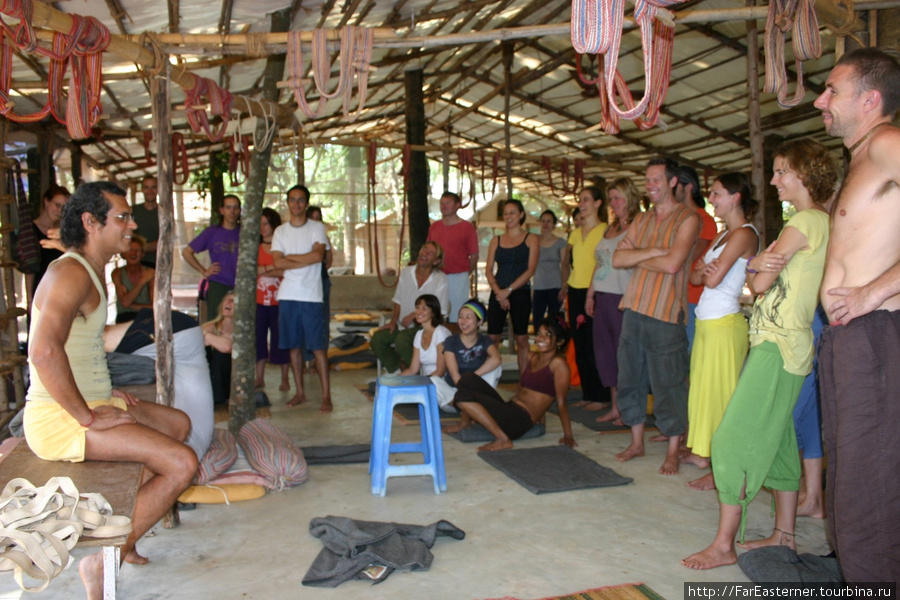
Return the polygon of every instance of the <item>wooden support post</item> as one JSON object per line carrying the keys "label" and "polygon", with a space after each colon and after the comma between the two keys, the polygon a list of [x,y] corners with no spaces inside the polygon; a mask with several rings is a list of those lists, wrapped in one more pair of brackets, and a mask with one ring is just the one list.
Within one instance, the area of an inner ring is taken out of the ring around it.
{"label": "wooden support post", "polygon": [[[366,186],[367,171],[362,166],[362,148],[358,146],[348,148],[347,158],[348,176],[348,194],[344,209],[344,249],[355,249],[356,239],[356,225],[359,220],[359,206],[358,183],[362,182]],[[347,261],[346,266],[353,268],[355,273],[356,259],[355,252],[351,250],[345,253]]]}
{"label": "wooden support post", "polygon": [[154,319],[155,323],[157,393],[155,402],[168,406],[174,406],[174,353],[171,320],[171,283],[174,248],[174,210],[172,188],[173,160],[171,140],[171,123],[169,111],[170,104],[168,76],[157,75],[150,78],[150,86],[158,168],[158,208],[159,232],[155,281]]}
{"label": "wooden support post", "polygon": [[[242,210],[242,216],[235,284],[235,308],[233,340],[231,392],[229,402],[229,429],[236,436],[243,425],[256,417],[256,408],[254,389],[256,362],[255,342],[257,261],[259,244],[259,227],[265,192],[272,145],[265,148],[253,147]],[[266,61],[261,87],[263,99],[276,103],[279,93],[276,83],[284,78],[286,55],[270,55]],[[286,32],[290,25],[290,9],[284,9],[270,14],[270,30],[274,32]],[[266,125],[263,119],[258,119],[256,127],[256,139],[263,139]]]}
{"label": "wooden support post", "polygon": [[511,134],[509,117],[513,87],[512,76],[511,70],[514,56],[514,42],[510,41],[505,41],[502,46],[502,60],[504,72],[505,89],[504,108],[504,140],[506,153],[505,164],[506,176],[507,198],[512,198],[513,194],[512,177]]}
{"label": "wooden support post", "polygon": [[70,147],[70,153],[71,173],[74,183],[76,189],[83,181],[82,169],[83,151],[80,146],[75,145]]}
{"label": "wooden support post", "polygon": [[[425,243],[430,223],[428,216],[428,200],[429,176],[425,152],[412,149],[409,170],[409,180],[407,184],[407,200],[409,223],[409,239],[410,257],[416,257],[421,245]],[[425,131],[426,125],[423,89],[423,70],[419,68],[405,72],[405,92],[406,140],[409,145],[420,145],[425,143]],[[398,264],[398,270],[404,266]]]}
{"label": "wooden support post", "polygon": [[[22,369],[25,362],[18,348],[18,324],[15,285],[16,274],[13,264],[11,252],[12,232],[3,231],[2,236],[2,248],[0,248],[0,261],[2,261],[2,290],[4,299],[6,324],[6,341],[0,347],[0,360],[4,371],[0,377],[0,419],[8,423],[5,413],[11,408],[7,382],[9,381],[7,374],[11,373],[14,386],[14,397],[17,411],[24,407],[24,387]],[[6,190],[8,166],[6,162],[5,145],[9,122],[3,117],[0,121],[0,190]],[[12,215],[16,208],[16,199],[14,195],[4,197],[0,205],[0,223],[5,227],[13,223]]]}
{"label": "wooden support post", "polygon": [[[763,136],[761,127],[760,104],[759,59],[759,38],[757,21],[746,21],[747,35],[747,49],[748,112],[751,156],[751,183],[758,197],[765,193],[766,183],[764,172]],[[765,236],[766,230],[761,226],[765,219],[765,206],[761,203],[761,209],[754,220],[758,230]],[[751,7],[755,6],[755,0],[746,0],[746,6]],[[768,243],[768,238],[763,238],[764,248]]]}
{"label": "wooden support post", "polygon": [[301,138],[298,145],[298,153],[296,157],[296,167],[298,175],[298,184],[302,184],[305,185],[305,143],[302,137]]}
{"label": "wooden support post", "polygon": [[[783,205],[774,186],[768,185],[756,193],[760,201],[760,214],[754,220],[754,224],[760,233],[763,241],[763,248],[775,240],[780,233],[784,225],[783,210]],[[774,150],[785,140],[782,136],[771,134],[764,137],[763,178],[767,181],[771,180],[773,173]]]}

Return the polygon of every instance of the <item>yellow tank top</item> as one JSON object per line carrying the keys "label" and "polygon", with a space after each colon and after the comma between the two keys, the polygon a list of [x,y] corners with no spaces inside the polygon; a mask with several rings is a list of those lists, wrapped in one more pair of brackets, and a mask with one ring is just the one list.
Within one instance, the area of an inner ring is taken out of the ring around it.
{"label": "yellow tank top", "polygon": [[[75,317],[65,345],[65,349],[76,384],[85,401],[101,400],[110,398],[112,389],[102,338],[107,316],[107,300],[105,289],[94,271],[82,255],[72,252],[68,252],[58,259],[72,258],[81,263],[91,278],[100,296],[100,301],[96,309],[86,317]],[[27,401],[49,402],[55,400],[47,391],[36,370],[29,362],[30,386],[27,396]],[[32,318],[29,338],[33,335],[34,329],[40,321],[40,311],[35,304],[32,309]],[[52,293],[66,293],[62,290],[53,290]]]}

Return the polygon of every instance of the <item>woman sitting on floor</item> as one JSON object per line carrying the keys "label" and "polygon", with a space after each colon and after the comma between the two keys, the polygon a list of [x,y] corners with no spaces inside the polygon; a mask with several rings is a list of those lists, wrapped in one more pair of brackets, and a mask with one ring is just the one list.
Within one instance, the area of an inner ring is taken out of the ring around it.
{"label": "woman sitting on floor", "polygon": [[445,428],[446,433],[453,433],[471,425],[472,421],[478,422],[496,438],[493,442],[479,447],[479,451],[508,449],[513,447],[512,441],[522,436],[542,419],[555,399],[564,434],[559,443],[572,447],[577,445],[573,437],[566,402],[570,378],[570,372],[564,354],[569,335],[561,319],[547,318],[540,323],[536,336],[537,351],[529,353],[517,393],[508,402],[504,402],[499,393],[473,372],[460,377],[454,403],[462,414],[462,422],[458,425]]}
{"label": "woman sitting on floor", "polygon": [[458,326],[460,333],[451,336],[444,341],[442,352],[445,370],[442,376],[432,376],[432,381],[436,387],[439,404],[442,410],[455,413],[452,402],[456,393],[456,386],[462,375],[472,373],[482,378],[493,388],[499,381],[502,370],[502,361],[498,348],[489,336],[479,332],[479,327],[485,320],[486,310],[483,304],[476,298],[471,298],[458,311]]}
{"label": "woman sitting on floor", "polygon": [[413,356],[409,367],[402,371],[402,375],[440,376],[444,370],[443,360],[440,349],[445,339],[452,334],[443,324],[443,319],[440,303],[436,296],[429,294],[423,294],[416,299],[415,308],[415,321],[422,327],[415,335],[413,346]]}
{"label": "woman sitting on floor", "polygon": [[122,323],[134,320],[138,311],[145,308],[153,309],[155,269],[144,266],[141,262],[145,254],[146,240],[138,234],[133,234],[131,239],[129,252],[120,255],[126,262],[126,266],[117,268],[111,273],[111,278],[115,287],[117,299],[117,312],[116,323]]}
{"label": "woman sitting on floor", "polygon": [[212,384],[214,405],[227,405],[230,395],[232,360],[231,354],[233,345],[234,307],[234,292],[228,292],[220,304],[217,318],[202,325],[204,343],[207,348],[207,354]]}

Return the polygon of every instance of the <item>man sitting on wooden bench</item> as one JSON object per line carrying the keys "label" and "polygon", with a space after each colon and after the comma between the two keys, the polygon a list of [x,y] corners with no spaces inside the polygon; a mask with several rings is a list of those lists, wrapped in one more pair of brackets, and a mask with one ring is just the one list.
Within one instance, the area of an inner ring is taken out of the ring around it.
{"label": "man sitting on wooden bench", "polygon": [[[124,192],[112,182],[98,182],[81,185],[62,211],[60,238],[69,251],[50,266],[36,291],[33,302],[29,349],[31,383],[24,414],[25,437],[32,451],[42,459],[77,462],[87,460],[140,462],[144,467],[142,485],[138,491],[133,518],[133,530],[121,552],[131,562],[146,562],[135,550],[135,542],[170,509],[195,475],[198,459],[184,442],[190,430],[190,419],[181,411],[154,403],[139,402],[134,396],[112,389],[101,336],[108,316],[104,267],[114,255],[129,249],[131,236],[136,227]],[[100,552],[83,559],[78,567],[90,600],[102,596],[103,564]]]}

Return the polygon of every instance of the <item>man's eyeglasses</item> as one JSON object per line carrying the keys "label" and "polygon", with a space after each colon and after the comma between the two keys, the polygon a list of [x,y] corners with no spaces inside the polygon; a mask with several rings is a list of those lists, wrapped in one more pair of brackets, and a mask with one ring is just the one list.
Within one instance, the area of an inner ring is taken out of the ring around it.
{"label": "man's eyeglasses", "polygon": [[120,213],[122,214],[111,215],[115,218],[124,223],[132,222],[135,220],[132,213]]}

